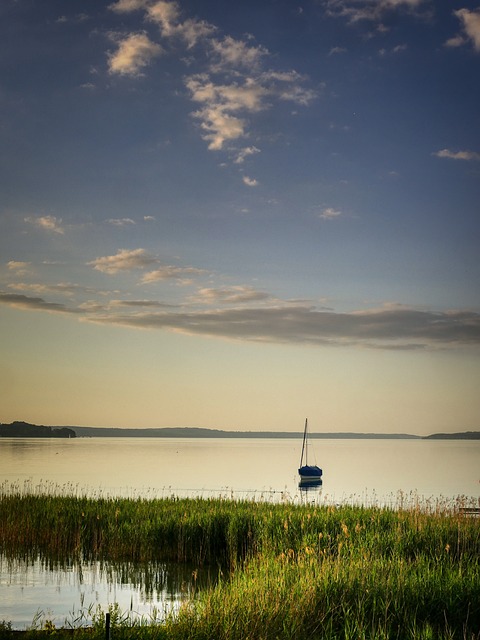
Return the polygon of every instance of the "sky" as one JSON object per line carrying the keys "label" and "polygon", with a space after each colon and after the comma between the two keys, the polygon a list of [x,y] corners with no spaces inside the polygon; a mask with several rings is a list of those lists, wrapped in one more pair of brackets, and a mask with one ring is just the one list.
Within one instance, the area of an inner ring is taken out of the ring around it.
{"label": "sky", "polygon": [[301,431],[306,416],[312,432],[346,431],[426,434],[480,429],[480,3],[463,0],[243,0],[239,2],[177,0],[2,0],[0,7],[0,422],[23,420],[37,424],[130,427],[194,426],[230,430]]}

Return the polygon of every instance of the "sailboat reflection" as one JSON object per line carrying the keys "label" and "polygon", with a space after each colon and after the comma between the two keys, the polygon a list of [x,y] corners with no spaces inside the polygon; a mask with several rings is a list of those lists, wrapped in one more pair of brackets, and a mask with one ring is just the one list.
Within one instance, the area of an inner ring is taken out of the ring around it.
{"label": "sailboat reflection", "polygon": [[301,479],[298,485],[301,492],[317,491],[321,488],[323,483],[321,479]]}

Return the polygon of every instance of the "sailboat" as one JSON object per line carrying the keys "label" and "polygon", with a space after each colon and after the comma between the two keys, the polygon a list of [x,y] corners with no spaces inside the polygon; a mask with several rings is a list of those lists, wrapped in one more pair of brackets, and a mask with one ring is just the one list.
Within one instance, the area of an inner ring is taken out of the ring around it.
{"label": "sailboat", "polygon": [[308,465],[308,420],[306,418],[305,423],[302,450],[300,464],[298,471],[300,478],[300,484],[307,484],[317,485],[321,484],[322,469],[316,465]]}

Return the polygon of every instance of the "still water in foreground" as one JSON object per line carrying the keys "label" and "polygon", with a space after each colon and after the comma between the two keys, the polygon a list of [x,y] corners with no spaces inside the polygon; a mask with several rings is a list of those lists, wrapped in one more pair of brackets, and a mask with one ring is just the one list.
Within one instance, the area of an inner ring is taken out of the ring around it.
{"label": "still water in foreground", "polygon": [[[297,472],[302,440],[233,439],[79,438],[70,440],[36,439],[0,439],[0,491],[71,493],[92,496],[120,496],[148,498],[178,496],[243,498],[252,500],[305,502],[321,504],[356,503],[397,506],[402,503],[449,503],[459,498],[478,504],[480,496],[480,441],[374,440],[314,440],[311,459],[324,469],[323,486],[307,493],[299,490]],[[0,620],[11,621],[14,628],[21,629],[31,625],[37,615],[58,625],[88,623],[98,606],[105,610],[116,602],[122,611],[147,618],[159,618],[164,611],[177,606],[183,596],[196,586],[197,575],[176,566],[113,566],[96,563],[49,566],[39,560],[11,562],[0,556]]]}
{"label": "still water in foreground", "polygon": [[119,606],[120,613],[149,621],[162,620],[166,612],[176,610],[182,601],[214,578],[206,571],[200,572],[196,569],[173,563],[145,564],[137,565],[130,563],[112,564],[96,562],[76,562],[69,565],[52,565],[38,559],[31,561],[21,559],[9,560],[0,554],[0,620],[10,621],[13,628],[21,630],[32,627],[43,627],[48,619],[58,626],[89,626],[96,615],[103,616],[110,606]]}

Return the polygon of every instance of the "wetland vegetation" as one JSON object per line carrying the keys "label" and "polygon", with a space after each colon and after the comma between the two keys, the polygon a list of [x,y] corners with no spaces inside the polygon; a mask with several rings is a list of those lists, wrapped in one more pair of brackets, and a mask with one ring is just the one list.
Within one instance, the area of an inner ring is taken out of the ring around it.
{"label": "wetland vegetation", "polygon": [[[112,638],[156,638],[164,640],[214,640],[409,639],[453,639],[472,640],[480,638],[480,518],[466,516],[458,505],[403,504],[401,500],[395,509],[381,507],[297,505],[222,499],[192,499],[90,498],[85,496],[33,494],[5,490],[0,495],[0,551],[7,557],[41,558],[52,563],[88,561],[152,563],[173,562],[213,569],[218,577],[209,587],[196,590],[178,610],[156,619],[133,619],[114,608],[111,612]],[[68,633],[79,638],[105,638],[104,615],[97,611],[88,630],[73,626]],[[58,629],[47,628],[35,631],[36,636],[66,633]],[[11,635],[8,620],[1,623],[2,637]]]}

